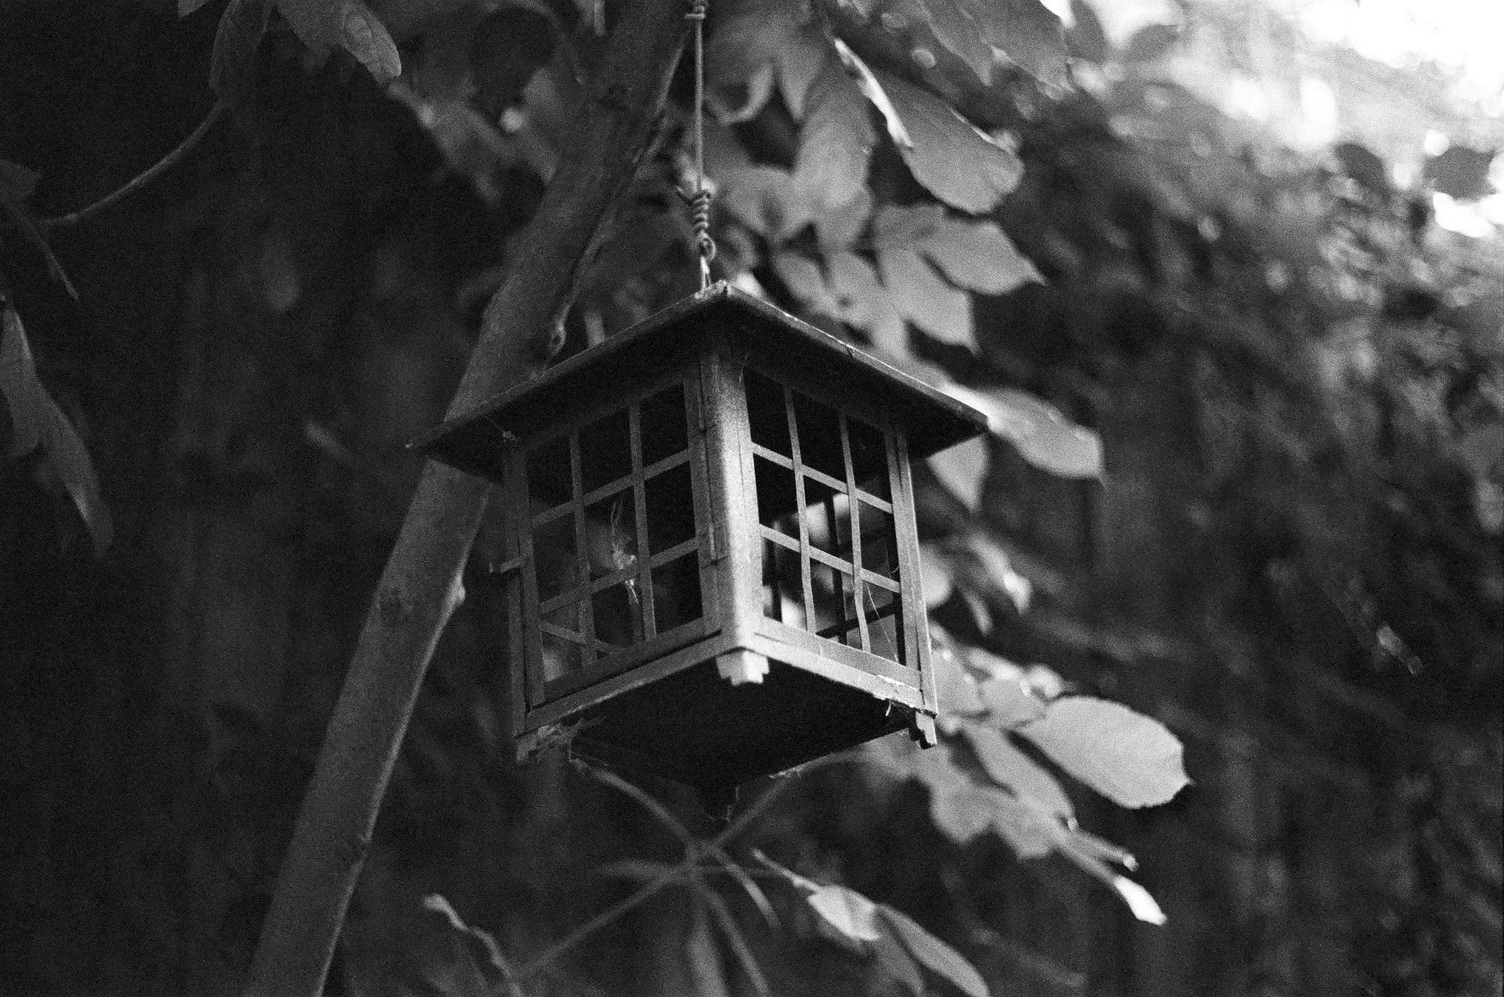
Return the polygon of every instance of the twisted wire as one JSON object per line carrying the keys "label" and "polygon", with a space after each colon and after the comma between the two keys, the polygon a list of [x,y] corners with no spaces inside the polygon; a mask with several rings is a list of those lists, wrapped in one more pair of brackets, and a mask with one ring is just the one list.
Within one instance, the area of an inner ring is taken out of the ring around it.
{"label": "twisted wire", "polygon": [[685,18],[694,22],[695,86],[693,129],[695,160],[695,189],[691,192],[679,191],[682,199],[691,207],[693,232],[700,263],[701,290],[708,288],[710,283],[710,262],[716,255],[715,243],[709,232],[711,203],[714,196],[705,181],[703,118],[704,94],[704,60],[703,27],[708,12],[709,0],[692,0],[691,7]]}

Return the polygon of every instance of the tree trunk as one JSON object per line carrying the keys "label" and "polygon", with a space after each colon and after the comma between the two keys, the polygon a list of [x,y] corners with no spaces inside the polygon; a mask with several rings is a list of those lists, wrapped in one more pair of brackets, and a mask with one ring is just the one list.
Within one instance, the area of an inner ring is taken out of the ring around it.
{"label": "tree trunk", "polygon": [[[379,807],[428,663],[446,620],[462,599],[461,572],[486,505],[489,485],[445,466],[430,463],[424,473],[372,603],[304,803],[250,972],[248,995],[316,995],[321,989],[341,924],[368,847]],[[678,0],[636,0],[626,6],[611,39],[606,63],[593,88],[578,149],[564,159],[522,241],[514,267],[486,310],[482,334],[449,413],[456,415],[541,372],[552,349],[552,330],[570,300],[575,273],[593,236],[632,177],[651,136],[688,28]]]}

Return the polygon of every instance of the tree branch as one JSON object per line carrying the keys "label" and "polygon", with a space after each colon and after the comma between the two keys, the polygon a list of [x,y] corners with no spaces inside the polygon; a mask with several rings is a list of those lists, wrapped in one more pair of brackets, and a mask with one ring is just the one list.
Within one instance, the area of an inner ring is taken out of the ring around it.
{"label": "tree branch", "polygon": [[[464,596],[459,579],[489,495],[488,483],[432,462],[426,468],[372,602],[294,831],[245,989],[250,997],[315,997],[320,993],[344,915],[373,833],[376,817],[429,661],[445,622]],[[455,416],[540,373],[556,347],[551,330],[568,304],[576,271],[590,240],[632,178],[652,132],[687,33],[686,0],[627,0],[611,37],[604,70],[592,88],[578,147],[561,161],[504,282],[486,309],[480,338],[449,411]]]}
{"label": "tree branch", "polygon": [[38,225],[44,230],[72,227],[83,223],[141,189],[184,158],[201,140],[224,113],[228,106],[220,99],[211,109],[196,129],[175,148],[155,164],[116,190],[94,203],[69,214],[49,219],[39,220]]}

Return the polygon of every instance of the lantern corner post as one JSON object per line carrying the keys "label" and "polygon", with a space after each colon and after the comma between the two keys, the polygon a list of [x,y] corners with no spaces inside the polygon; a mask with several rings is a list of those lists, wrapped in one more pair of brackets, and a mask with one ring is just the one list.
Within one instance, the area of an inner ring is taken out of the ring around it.
{"label": "lantern corner post", "polygon": [[932,666],[927,614],[922,588],[922,570],[918,545],[909,448],[906,435],[901,432],[893,434],[890,453],[891,493],[894,510],[894,531],[898,546],[901,605],[899,615],[904,630],[905,656],[917,673],[923,708],[911,714],[910,735],[925,748],[937,744],[934,719],[939,713],[937,687]]}
{"label": "lantern corner post", "polygon": [[762,682],[770,667],[767,657],[753,650],[753,641],[762,612],[761,562],[754,471],[750,447],[751,434],[739,367],[711,349],[700,362],[710,481],[709,526],[712,531],[719,616],[727,650],[715,658],[719,675],[734,685]]}

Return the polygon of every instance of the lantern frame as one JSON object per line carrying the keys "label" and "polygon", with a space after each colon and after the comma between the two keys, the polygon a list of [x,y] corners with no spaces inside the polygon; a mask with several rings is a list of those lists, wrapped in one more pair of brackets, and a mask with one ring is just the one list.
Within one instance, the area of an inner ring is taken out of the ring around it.
{"label": "lantern frame", "polygon": [[[937,703],[920,575],[909,462],[985,431],[986,418],[970,407],[723,281],[552,367],[542,376],[439,426],[417,443],[430,456],[500,484],[505,523],[501,574],[508,616],[512,732],[521,758],[560,740],[580,755],[673,778],[712,793],[905,727],[922,743],[933,744]],[[563,564],[544,565],[539,557],[554,547],[566,550]],[[579,666],[556,675],[560,650]],[[693,612],[682,596],[692,588],[700,606]],[[616,626],[604,639],[596,615]],[[673,420],[682,406],[682,446]],[[798,600],[785,592],[792,574]]]}

